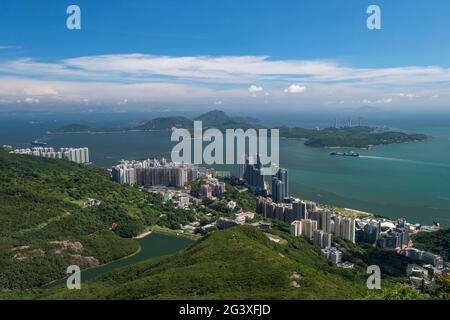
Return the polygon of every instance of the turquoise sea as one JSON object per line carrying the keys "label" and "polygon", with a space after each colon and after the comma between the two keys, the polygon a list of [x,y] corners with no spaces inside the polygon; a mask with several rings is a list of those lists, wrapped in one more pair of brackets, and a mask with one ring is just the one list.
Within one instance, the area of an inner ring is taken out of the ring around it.
{"label": "turquoise sea", "polygon": [[[291,194],[322,203],[366,211],[389,217],[403,217],[412,222],[427,224],[437,221],[444,225],[450,225],[450,124],[429,122],[423,123],[418,122],[398,122],[388,124],[390,128],[411,132],[424,133],[432,137],[429,141],[375,147],[370,150],[354,150],[361,154],[361,158],[330,157],[328,149],[317,149],[304,146],[303,141],[282,139],[280,143],[280,157],[281,165],[289,169],[290,186]],[[28,147],[32,140],[39,139],[54,147],[71,146],[86,146],[90,148],[91,159],[94,165],[108,168],[121,159],[140,159],[148,157],[170,157],[170,152],[173,145],[170,141],[170,134],[166,132],[141,132],[92,134],[46,135],[47,130],[71,123],[81,122],[103,127],[110,126],[122,126],[134,123],[139,119],[146,120],[155,116],[147,116],[126,114],[111,116],[106,120],[100,115],[80,116],[78,120],[72,115],[38,114],[0,114],[0,144],[9,144],[15,147]],[[327,124],[318,122],[300,123],[299,126],[310,127]],[[237,168],[227,168],[233,171]]]}

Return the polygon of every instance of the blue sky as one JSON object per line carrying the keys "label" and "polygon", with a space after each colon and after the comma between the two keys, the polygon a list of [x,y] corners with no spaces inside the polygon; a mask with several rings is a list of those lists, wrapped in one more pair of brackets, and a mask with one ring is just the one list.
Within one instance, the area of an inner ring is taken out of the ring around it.
{"label": "blue sky", "polygon": [[[337,108],[370,105],[387,108],[409,109],[430,106],[443,109],[448,105],[450,76],[450,2],[446,0],[423,1],[419,0],[372,1],[358,0],[288,0],[213,0],[175,0],[153,1],[138,0],[54,1],[1,0],[0,12],[0,108],[67,106],[110,106],[116,108],[158,108],[235,107],[270,108],[277,105],[289,109],[328,107]],[[82,16],[82,31],[69,31],[66,27],[66,7],[71,4],[80,5]],[[371,4],[380,5],[382,12],[382,30],[372,31],[366,28],[366,9]]]}

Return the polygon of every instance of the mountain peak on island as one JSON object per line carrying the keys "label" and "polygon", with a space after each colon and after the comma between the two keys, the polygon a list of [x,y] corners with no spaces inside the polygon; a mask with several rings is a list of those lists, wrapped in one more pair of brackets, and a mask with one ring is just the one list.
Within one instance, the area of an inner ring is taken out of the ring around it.
{"label": "mountain peak on island", "polygon": [[229,116],[226,112],[219,110],[213,110],[196,117],[198,118],[193,119],[197,121],[202,121],[204,127],[228,128],[235,128],[239,127],[244,129],[252,127],[257,128],[263,127],[259,124],[260,120],[254,118],[248,117]]}
{"label": "mountain peak on island", "polygon": [[232,119],[231,117],[227,115],[224,111],[218,110],[214,110],[209,112],[208,112],[199,116],[194,120],[199,121],[203,121],[204,125],[211,126],[222,126],[229,123]]}

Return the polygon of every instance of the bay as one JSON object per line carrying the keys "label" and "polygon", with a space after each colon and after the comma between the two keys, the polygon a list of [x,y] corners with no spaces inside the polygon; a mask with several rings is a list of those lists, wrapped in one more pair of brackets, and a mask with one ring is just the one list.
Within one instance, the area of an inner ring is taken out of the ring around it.
{"label": "bay", "polygon": [[[444,225],[450,225],[450,126],[446,125],[433,126],[428,123],[422,126],[415,120],[414,126],[400,121],[392,127],[405,131],[429,134],[433,138],[423,142],[377,146],[370,150],[343,149],[361,153],[361,158],[330,157],[330,150],[306,147],[301,140],[281,139],[280,144],[280,161],[282,166],[289,169],[290,189],[293,195],[321,203],[367,211],[392,218],[403,217],[412,222],[427,224],[437,221]],[[69,123],[78,122],[72,118],[65,119],[58,115],[0,116],[0,144],[10,144],[16,147],[29,147],[30,141],[39,139],[54,147],[89,147],[93,165],[109,168],[122,159],[139,159],[157,157],[170,158],[170,151],[175,143],[170,141],[170,132],[132,132],[122,133],[47,135],[47,130]],[[131,116],[116,115],[105,120],[101,118],[89,118],[91,123],[97,126],[108,124],[118,125],[131,120]],[[222,167],[218,168],[237,172],[237,166]]]}

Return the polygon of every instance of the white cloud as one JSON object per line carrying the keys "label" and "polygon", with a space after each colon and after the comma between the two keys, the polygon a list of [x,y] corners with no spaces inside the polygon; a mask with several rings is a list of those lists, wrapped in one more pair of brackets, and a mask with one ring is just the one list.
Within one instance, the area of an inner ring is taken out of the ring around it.
{"label": "white cloud", "polygon": [[128,103],[128,99],[124,99],[119,101],[118,100],[117,105],[126,105]]}
{"label": "white cloud", "polygon": [[399,93],[399,97],[411,99],[409,100],[412,100],[419,97],[420,96],[415,95],[417,94],[409,93]]}
{"label": "white cloud", "polygon": [[371,100],[367,99],[363,99],[361,102],[361,103],[366,104],[388,104],[393,102],[393,99],[389,98],[382,98],[384,99]]}
{"label": "white cloud", "polygon": [[263,91],[263,87],[255,85],[251,85],[248,89],[248,92],[252,94],[257,94],[255,93],[261,92]]}
{"label": "white cloud", "polygon": [[58,93],[54,88],[42,86],[30,86],[32,87],[27,87],[23,90],[25,95],[36,96],[49,96],[58,95]]}
{"label": "white cloud", "polygon": [[30,104],[36,104],[40,103],[40,100],[35,98],[30,97],[26,97],[24,100],[25,103]]}
{"label": "white cloud", "polygon": [[375,101],[374,103],[377,104],[386,104],[394,102],[392,101],[394,100],[390,98],[386,98],[384,99],[380,99]]}
{"label": "white cloud", "polygon": [[219,100],[220,101],[216,101],[215,100],[214,105],[219,106],[223,104],[223,102]]}
{"label": "white cloud", "polygon": [[305,91],[307,87],[296,84],[291,84],[291,85],[283,91],[286,93],[301,93]]}

